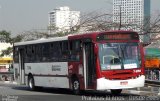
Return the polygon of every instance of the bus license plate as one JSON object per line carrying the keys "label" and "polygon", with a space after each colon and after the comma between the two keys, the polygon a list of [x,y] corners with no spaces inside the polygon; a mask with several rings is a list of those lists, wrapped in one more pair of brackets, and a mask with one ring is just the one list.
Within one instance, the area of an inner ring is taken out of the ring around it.
{"label": "bus license plate", "polygon": [[120,85],[128,85],[128,81],[122,81],[121,83],[120,81]]}

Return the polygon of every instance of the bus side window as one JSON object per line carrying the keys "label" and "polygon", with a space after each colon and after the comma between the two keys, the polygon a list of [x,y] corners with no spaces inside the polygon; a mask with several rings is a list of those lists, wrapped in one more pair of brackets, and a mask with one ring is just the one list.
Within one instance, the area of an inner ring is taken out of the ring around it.
{"label": "bus side window", "polygon": [[69,56],[70,61],[79,61],[80,59],[81,45],[81,41],[79,40],[74,40],[69,42],[70,50],[70,58]]}
{"label": "bus side window", "polygon": [[41,45],[36,45],[35,48],[35,53],[36,51],[35,55],[36,59],[35,58],[36,62],[41,62],[42,58],[42,45],[40,44]]}
{"label": "bus side window", "polygon": [[62,52],[61,50],[62,54],[61,60],[63,61],[67,61],[68,59],[69,52],[68,43],[69,42],[66,41],[62,42],[61,47]]}
{"label": "bus side window", "polygon": [[24,52],[24,60],[27,64],[28,61],[27,56],[27,46],[25,46],[24,49],[25,49]]}
{"label": "bus side window", "polygon": [[14,52],[13,57],[14,55],[14,61],[15,63],[19,63],[19,59],[18,52],[18,47],[14,47],[13,52]]}
{"label": "bus side window", "polygon": [[51,61],[57,61],[61,58],[61,54],[60,43],[58,42],[54,42],[50,44],[50,57]]}
{"label": "bus side window", "polygon": [[27,46],[25,47],[26,49],[25,62],[32,62],[32,47],[31,46]]}
{"label": "bus side window", "polygon": [[49,43],[46,43],[42,45],[42,61],[49,61],[49,56],[50,56],[48,51],[49,47]]}
{"label": "bus side window", "polygon": [[32,56],[31,61],[33,62],[37,61],[34,59],[36,59],[35,50],[35,46],[33,45],[31,50],[31,54]]}

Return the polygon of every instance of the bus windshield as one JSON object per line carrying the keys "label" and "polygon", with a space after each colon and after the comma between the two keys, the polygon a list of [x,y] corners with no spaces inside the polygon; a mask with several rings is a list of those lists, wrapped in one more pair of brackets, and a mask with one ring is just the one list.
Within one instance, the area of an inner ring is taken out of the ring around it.
{"label": "bus windshield", "polygon": [[99,43],[99,55],[101,70],[107,70],[124,69],[128,69],[139,68],[141,64],[140,54],[140,50],[138,44],[139,43],[103,43],[105,44]]}

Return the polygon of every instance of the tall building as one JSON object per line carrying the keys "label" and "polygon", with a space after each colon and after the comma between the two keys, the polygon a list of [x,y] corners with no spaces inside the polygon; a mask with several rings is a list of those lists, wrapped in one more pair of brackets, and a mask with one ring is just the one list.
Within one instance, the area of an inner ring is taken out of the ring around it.
{"label": "tall building", "polygon": [[[150,0],[113,0],[113,22],[118,24],[120,26],[121,24],[121,28],[124,30],[132,30],[137,31],[142,34],[146,32],[149,27],[150,25],[149,26],[150,20]],[[143,38],[142,36],[142,41],[147,41],[146,36],[145,35]]]}
{"label": "tall building", "polygon": [[63,31],[61,32],[68,31],[74,26],[78,24],[80,19],[80,11],[71,11],[69,7],[63,6],[65,7],[60,7],[53,10],[54,11],[49,12],[49,25],[50,33],[58,32]]}

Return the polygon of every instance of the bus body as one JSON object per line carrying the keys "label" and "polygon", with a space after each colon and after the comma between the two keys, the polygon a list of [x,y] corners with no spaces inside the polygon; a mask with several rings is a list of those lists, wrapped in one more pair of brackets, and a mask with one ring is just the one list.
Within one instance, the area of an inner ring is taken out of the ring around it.
{"label": "bus body", "polygon": [[107,32],[96,32],[84,34],[74,35],[56,38],[38,40],[23,42],[19,42],[14,44],[14,63],[15,77],[19,80],[21,84],[25,84],[29,86],[30,89],[34,89],[39,86],[44,87],[67,88],[72,89],[75,93],[79,93],[80,90],[105,90],[110,89],[113,94],[120,94],[122,89],[140,87],[144,86],[145,77],[144,74],[144,59],[143,48],[139,42],[139,37],[137,33],[132,31],[109,31]]}

